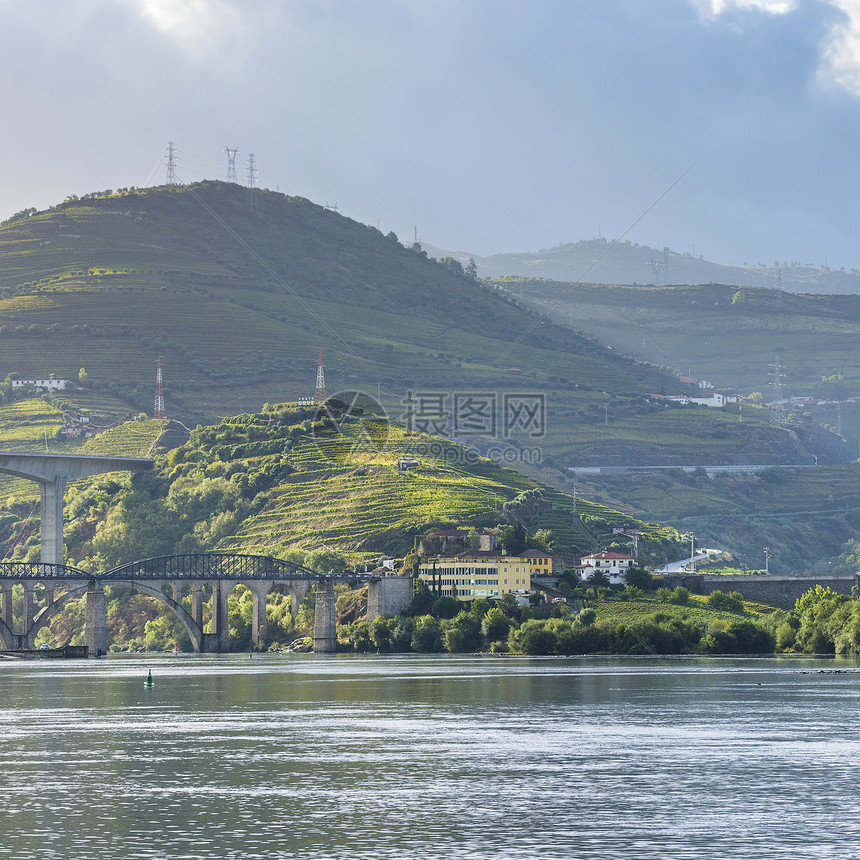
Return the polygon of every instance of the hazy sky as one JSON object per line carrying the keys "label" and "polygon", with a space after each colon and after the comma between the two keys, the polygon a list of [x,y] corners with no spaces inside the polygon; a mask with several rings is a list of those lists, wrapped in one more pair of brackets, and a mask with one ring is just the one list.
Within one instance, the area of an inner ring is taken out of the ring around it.
{"label": "hazy sky", "polygon": [[[28,206],[43,208],[73,193],[163,182],[165,143],[176,141],[179,181],[226,177],[225,146],[238,147],[237,169],[243,181],[248,153],[256,153],[260,185],[340,206],[341,213],[411,240],[416,224],[419,240],[479,254],[543,248],[598,235],[617,238],[642,216],[627,238],[728,263],[786,260],[859,268],[860,0],[121,0],[0,0],[0,61],[3,73],[0,219]],[[693,165],[692,169],[650,212],[646,211]]]}

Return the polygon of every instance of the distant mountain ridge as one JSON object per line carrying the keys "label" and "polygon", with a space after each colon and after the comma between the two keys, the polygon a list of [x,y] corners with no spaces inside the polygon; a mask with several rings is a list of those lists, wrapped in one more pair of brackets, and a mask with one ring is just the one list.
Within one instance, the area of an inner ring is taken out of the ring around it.
{"label": "distant mountain ridge", "polygon": [[653,248],[624,241],[611,248],[612,240],[601,238],[579,241],[533,252],[506,253],[482,256],[462,251],[447,251],[428,243],[420,243],[429,256],[438,258],[451,257],[465,264],[473,258],[480,278],[496,278],[511,276],[551,279],[560,281],[609,284],[674,285],[720,283],[740,286],[781,288],[790,292],[833,294],[860,294],[860,271],[853,269],[847,272],[793,261],[774,261],[774,265],[759,263],[741,266],[732,266],[711,262],[693,254]]}

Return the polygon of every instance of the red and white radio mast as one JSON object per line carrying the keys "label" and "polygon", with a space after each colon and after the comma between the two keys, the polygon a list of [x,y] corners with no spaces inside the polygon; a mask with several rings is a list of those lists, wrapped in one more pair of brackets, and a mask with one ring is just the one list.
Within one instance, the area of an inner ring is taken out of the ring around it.
{"label": "red and white radio mast", "polygon": [[161,356],[159,354],[157,367],[156,386],[154,413],[154,418],[161,419],[165,418],[162,376]]}
{"label": "red and white radio mast", "polygon": [[322,404],[326,399],[326,392],[323,366],[322,359],[322,352],[320,348],[318,363],[318,366],[316,382],[315,399],[315,404]]}

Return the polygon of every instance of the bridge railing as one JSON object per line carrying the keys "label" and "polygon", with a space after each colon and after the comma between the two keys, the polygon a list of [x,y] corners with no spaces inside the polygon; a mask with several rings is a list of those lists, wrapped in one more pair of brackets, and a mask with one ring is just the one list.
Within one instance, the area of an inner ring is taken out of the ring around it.
{"label": "bridge railing", "polygon": [[0,579],[20,581],[25,580],[90,580],[98,576],[71,566],[40,562],[0,561]]}
{"label": "bridge railing", "polygon": [[205,581],[228,580],[242,581],[257,580],[330,580],[343,581],[348,580],[368,582],[378,580],[380,576],[372,574],[358,574],[347,571],[339,572],[318,573],[295,563],[268,556],[226,553],[199,553],[164,556],[138,560],[121,565],[104,572],[87,572],[71,566],[38,562],[0,561],[0,580],[95,580],[105,583],[128,580],[192,580]]}

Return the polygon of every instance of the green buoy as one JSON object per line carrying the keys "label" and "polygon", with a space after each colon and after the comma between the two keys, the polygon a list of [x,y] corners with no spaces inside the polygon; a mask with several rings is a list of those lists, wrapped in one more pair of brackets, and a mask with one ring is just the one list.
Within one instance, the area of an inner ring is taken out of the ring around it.
{"label": "green buoy", "polygon": [[148,673],[148,676],[145,683],[145,686],[150,688],[153,687],[153,682],[151,668]]}

